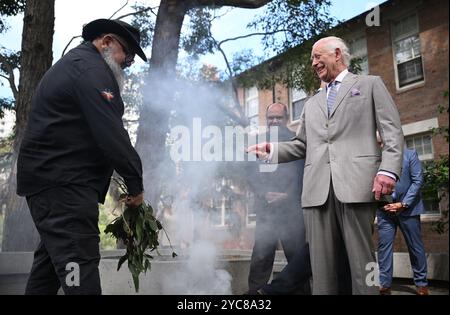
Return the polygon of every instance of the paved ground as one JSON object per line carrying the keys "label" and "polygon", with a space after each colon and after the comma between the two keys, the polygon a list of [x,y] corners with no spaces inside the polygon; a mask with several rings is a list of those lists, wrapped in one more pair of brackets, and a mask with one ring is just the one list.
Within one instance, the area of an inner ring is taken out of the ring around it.
{"label": "paved ground", "polygon": [[[392,295],[415,295],[415,287],[412,280],[404,279],[396,279],[393,284],[392,289]],[[430,295],[449,295],[449,283],[441,281],[434,281],[430,282],[429,289]]]}
{"label": "paved ground", "polygon": [[[22,295],[24,291],[28,275],[4,275],[0,276],[0,295]],[[415,295],[415,286],[413,285],[411,280],[405,279],[395,279],[392,289],[392,295]],[[431,295],[449,295],[449,282],[442,282],[431,282],[429,288]]]}

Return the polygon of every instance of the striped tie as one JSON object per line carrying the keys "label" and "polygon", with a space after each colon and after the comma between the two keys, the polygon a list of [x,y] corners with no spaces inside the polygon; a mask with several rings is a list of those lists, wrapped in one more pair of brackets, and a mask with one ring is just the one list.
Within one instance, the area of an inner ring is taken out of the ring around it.
{"label": "striped tie", "polygon": [[335,81],[329,85],[329,91],[327,103],[328,112],[328,116],[329,118],[332,112],[333,108],[333,107],[335,103],[337,95],[337,90],[336,86],[337,82]]}

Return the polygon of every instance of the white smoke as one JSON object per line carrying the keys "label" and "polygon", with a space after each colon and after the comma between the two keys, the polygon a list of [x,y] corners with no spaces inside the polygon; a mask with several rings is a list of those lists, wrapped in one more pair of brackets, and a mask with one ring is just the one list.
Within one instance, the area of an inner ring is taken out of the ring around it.
{"label": "white smoke", "polygon": [[177,295],[231,295],[231,285],[232,277],[226,270],[220,269],[216,269],[218,253],[216,246],[212,243],[207,241],[201,241],[192,245],[188,252],[188,260],[186,264],[179,264],[184,267],[171,274],[168,274],[163,277],[162,288],[162,294]]}

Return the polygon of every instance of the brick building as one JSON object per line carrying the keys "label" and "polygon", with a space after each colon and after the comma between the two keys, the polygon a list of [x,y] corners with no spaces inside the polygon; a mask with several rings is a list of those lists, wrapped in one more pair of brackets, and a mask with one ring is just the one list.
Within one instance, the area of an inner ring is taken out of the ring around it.
{"label": "brick building", "polygon": [[[367,27],[366,18],[368,11],[338,26],[345,30],[343,37],[349,44],[353,57],[361,58],[361,73],[381,76],[398,107],[400,114],[407,146],[417,150],[421,160],[425,163],[442,155],[448,155],[448,144],[442,136],[433,137],[430,129],[448,125],[448,112],[439,114],[438,105],[448,106],[448,100],[443,94],[448,91],[449,73],[449,42],[448,21],[449,2],[445,0],[431,0],[427,1],[415,0],[391,0],[383,3],[380,7],[381,26]],[[298,124],[298,119],[308,96],[306,92],[278,84],[271,89],[239,88],[239,99],[252,125],[265,125],[265,115],[266,107],[275,101],[288,104],[290,109],[290,129],[295,130]],[[438,194],[426,200],[427,213],[422,216],[424,242],[428,253],[448,253],[448,232],[442,236],[432,230],[432,224],[442,217],[443,212],[448,211],[448,201],[439,201]],[[255,209],[248,205],[245,216],[244,247],[251,248],[253,239]],[[406,246],[400,233],[398,233],[395,248],[397,252],[407,252]],[[378,238],[374,234],[374,242]]]}

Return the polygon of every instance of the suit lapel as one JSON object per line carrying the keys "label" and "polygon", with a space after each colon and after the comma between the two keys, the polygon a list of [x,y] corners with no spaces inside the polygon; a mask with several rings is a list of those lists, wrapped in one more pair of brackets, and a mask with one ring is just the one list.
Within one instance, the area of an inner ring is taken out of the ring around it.
{"label": "suit lapel", "polygon": [[[330,118],[333,116],[337,109],[341,104],[343,100],[349,91],[355,84],[357,81],[357,76],[353,74],[349,73],[344,79],[339,89],[334,107],[333,108],[332,115],[331,113]],[[326,106],[326,99],[325,101],[325,108]]]}
{"label": "suit lapel", "polygon": [[326,88],[323,88],[319,93],[317,96],[318,97],[318,101],[319,107],[322,111],[326,118],[327,116],[328,118],[327,110],[328,112],[327,105],[327,92]]}

